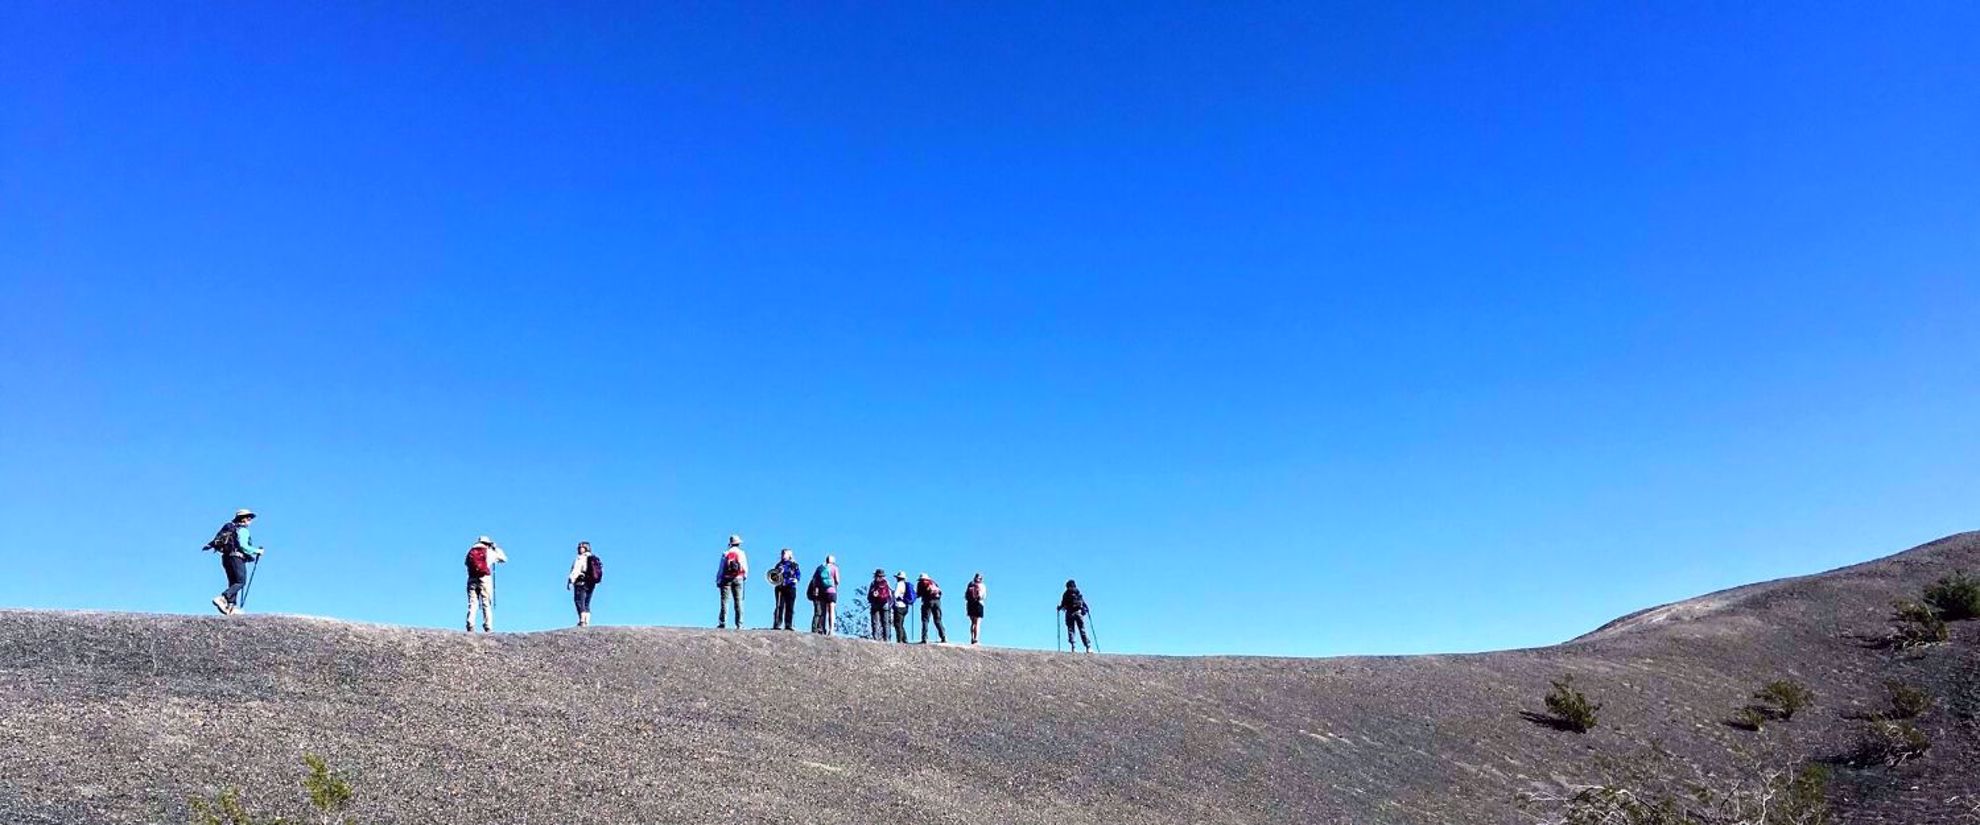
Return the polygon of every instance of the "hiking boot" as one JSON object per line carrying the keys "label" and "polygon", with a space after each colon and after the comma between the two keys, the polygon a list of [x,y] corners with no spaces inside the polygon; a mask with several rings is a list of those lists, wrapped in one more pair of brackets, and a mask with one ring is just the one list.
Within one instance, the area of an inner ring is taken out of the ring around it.
{"label": "hiking boot", "polygon": [[229,606],[224,596],[216,596],[211,602],[219,612],[224,615],[230,613]]}

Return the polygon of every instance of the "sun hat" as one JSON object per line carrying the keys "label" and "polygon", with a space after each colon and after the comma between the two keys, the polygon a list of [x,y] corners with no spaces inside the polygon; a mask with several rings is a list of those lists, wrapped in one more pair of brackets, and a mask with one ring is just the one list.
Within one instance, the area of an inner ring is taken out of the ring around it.
{"label": "sun hat", "polygon": [[742,541],[739,535],[729,535],[728,544],[731,546],[738,546]]}
{"label": "sun hat", "polygon": [[250,509],[243,508],[237,510],[234,516],[235,519],[246,518],[253,518],[257,515]]}
{"label": "sun hat", "polygon": [[488,536],[482,535],[476,540],[475,544],[492,547],[495,545],[494,540]]}
{"label": "sun hat", "polygon": [[906,577],[904,571],[897,571],[894,578],[901,579],[905,579]]}

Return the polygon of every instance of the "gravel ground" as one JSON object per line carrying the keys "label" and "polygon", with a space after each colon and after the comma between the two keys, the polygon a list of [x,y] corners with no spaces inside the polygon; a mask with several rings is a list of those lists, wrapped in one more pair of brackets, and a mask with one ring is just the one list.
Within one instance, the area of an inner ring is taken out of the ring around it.
{"label": "gravel ground", "polygon": [[[1818,758],[1842,753],[1888,677],[1910,678],[1944,698],[1919,724],[1935,739],[1931,755],[1896,770],[1842,770],[1836,787],[1845,822],[1953,823],[1980,790],[1978,623],[1957,625],[1954,643],[1903,655],[1862,641],[1881,631],[1890,601],[1955,568],[1980,571],[1980,534],[1962,534],[1863,566],[1747,587],[1633,615],[1563,646],[1475,655],[1317,659],[1129,657],[893,645],[774,632],[603,627],[487,636],[280,616],[211,617],[0,610],[0,823],[185,822],[188,797],[236,785],[263,811],[298,814],[302,753],[318,753],[349,774],[359,793],[353,815],[361,823],[1524,823],[1513,801],[1520,791],[1600,778],[1603,762],[1639,758],[1652,743],[1709,768],[1728,765],[1728,747]],[[1789,676],[1815,689],[1816,707],[1757,735],[1722,724],[1761,681]],[[1551,679],[1568,672],[1603,706],[1601,728],[1581,736],[1529,721]]]}

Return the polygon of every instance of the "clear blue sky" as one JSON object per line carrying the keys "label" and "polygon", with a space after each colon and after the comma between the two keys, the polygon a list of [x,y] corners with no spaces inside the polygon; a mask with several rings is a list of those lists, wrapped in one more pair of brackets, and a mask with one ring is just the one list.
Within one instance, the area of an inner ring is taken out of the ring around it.
{"label": "clear blue sky", "polygon": [[[570,623],[562,577],[576,539],[591,539],[611,569],[596,605],[601,624],[712,624],[714,555],[735,531],[761,561],[788,545],[808,564],[833,551],[851,576],[878,566],[933,572],[954,592],[978,569],[994,586],[987,642],[1044,647],[1060,583],[1080,578],[1110,651],[1312,654],[1470,651],[1556,642],[1640,607],[1757,579],[1819,571],[1974,527],[1980,422],[1980,6],[1965,4],[730,4],[119,4],[16,2],[0,5],[0,606],[205,612],[222,575],[200,546],[237,506],[261,511],[255,534],[272,549],[251,608],[440,627],[461,622],[463,550],[478,533],[497,536],[515,558],[500,574],[501,624],[520,631]],[[769,592],[753,585],[754,624],[768,623]]]}

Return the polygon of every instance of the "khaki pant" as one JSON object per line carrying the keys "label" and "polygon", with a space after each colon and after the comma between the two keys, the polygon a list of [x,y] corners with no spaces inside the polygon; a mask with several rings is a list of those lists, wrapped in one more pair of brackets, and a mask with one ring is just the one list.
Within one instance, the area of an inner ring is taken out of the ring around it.
{"label": "khaki pant", "polygon": [[473,632],[477,607],[482,608],[482,627],[484,631],[492,632],[494,601],[494,587],[492,575],[483,577],[470,577],[467,583],[467,609],[466,622],[467,630]]}

